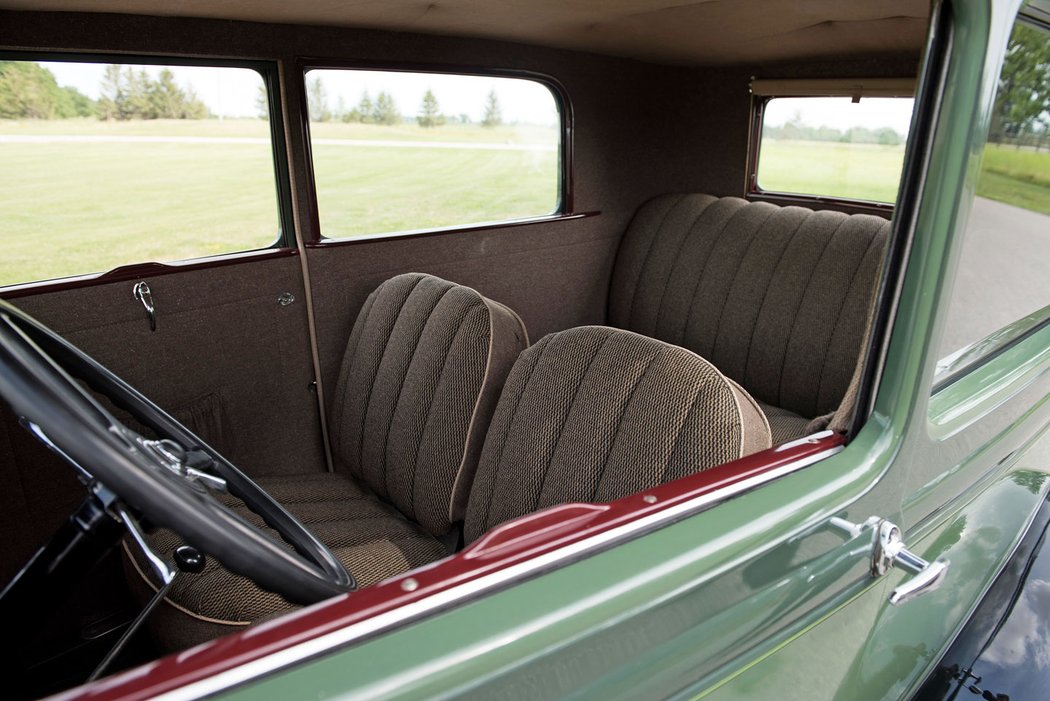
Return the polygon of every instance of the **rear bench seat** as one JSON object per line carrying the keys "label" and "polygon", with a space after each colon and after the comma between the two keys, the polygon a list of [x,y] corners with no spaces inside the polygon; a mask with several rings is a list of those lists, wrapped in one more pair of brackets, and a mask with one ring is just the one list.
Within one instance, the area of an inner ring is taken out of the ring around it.
{"label": "rear bench seat", "polygon": [[811,419],[834,412],[844,397],[856,364],[889,228],[888,220],[868,215],[850,215],[698,194],[680,194],[657,197],[640,208],[623,237],[612,277],[609,304],[609,324],[691,349],[749,391],[768,416],[774,445],[806,434]]}

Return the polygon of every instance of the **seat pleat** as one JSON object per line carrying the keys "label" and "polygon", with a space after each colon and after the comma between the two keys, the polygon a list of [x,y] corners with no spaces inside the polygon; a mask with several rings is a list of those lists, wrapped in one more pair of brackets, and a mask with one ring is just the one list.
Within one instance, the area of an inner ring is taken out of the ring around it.
{"label": "seat pleat", "polygon": [[[710,205],[719,204],[719,200],[689,196],[683,198],[670,210],[657,231],[644,263],[640,279],[645,284],[639,284],[635,291],[627,328],[650,336],[655,333],[660,306],[669,282],[669,274],[680,251],[689,233],[698,227],[698,223],[704,218]],[[705,228],[700,226],[699,231],[703,232]]]}
{"label": "seat pleat", "polygon": [[375,306],[379,291],[373,292],[368,299],[362,313],[358,316],[343,362],[334,402],[339,412],[333,415],[331,436],[334,456],[342,462],[353,476],[363,478],[362,456],[365,432],[365,417],[375,383],[377,371],[384,357],[392,330],[402,309],[421,278],[399,277],[387,282],[383,287],[384,304]]}
{"label": "seat pleat", "polygon": [[861,350],[860,346],[868,323],[873,291],[875,289],[883,255],[883,243],[888,236],[890,225],[888,221],[872,222],[868,247],[850,285],[837,318],[817,391],[818,415],[832,410],[821,407],[835,407],[841,399],[840,388],[848,385]]}
{"label": "seat pleat", "polygon": [[796,318],[816,262],[823,254],[835,229],[846,219],[846,215],[835,212],[815,212],[803,225],[793,237],[775,270],[756,323],[744,379],[741,383],[755,398],[775,406],[781,406],[780,385],[785,366],[785,358],[789,340],[797,322]]}
{"label": "seat pleat", "polygon": [[795,234],[813,212],[799,207],[779,208],[755,230],[729,287],[725,306],[709,359],[727,376],[743,384],[751,345],[755,341],[754,330],[761,309],[769,293],[774,272]]}
{"label": "seat pleat", "polygon": [[[832,410],[844,395],[855,365],[878,267],[890,224],[878,217],[787,207],[696,194],[664,196],[642,206],[624,236],[610,286],[609,323],[691,349],[712,362],[756,398],[768,404],[808,418]],[[839,225],[856,235],[834,235]]]}
{"label": "seat pleat", "polygon": [[[500,454],[499,462],[506,469],[499,469],[493,488],[489,520],[499,522],[532,510],[570,410],[578,388],[604,338],[597,336],[590,338],[579,348],[566,348],[564,340],[554,336],[541,351],[519,402]],[[487,440],[484,455],[490,449]]]}
{"label": "seat pleat", "polygon": [[566,501],[579,500],[592,500],[597,490],[627,407],[645,373],[659,354],[654,350],[631,354],[623,351],[635,338],[631,336],[606,335],[606,340],[595,356],[575,395],[572,409],[561,432],[558,444],[546,467],[543,485],[530,511]]}
{"label": "seat pleat", "polygon": [[[660,483],[668,475],[682,476],[739,457],[744,451],[741,413],[732,384],[710,363],[687,350],[639,334],[603,327],[581,327],[549,335],[522,354],[508,379],[483,450],[467,511],[464,534],[469,543],[494,525],[532,511],[570,500],[612,500]],[[765,432],[765,441],[756,440],[757,449],[769,445],[768,426],[763,422],[756,430]]]}
{"label": "seat pleat", "polygon": [[726,198],[721,202],[726,202],[732,209],[734,215],[717,230],[717,237],[710,239],[711,252],[704,266],[693,270],[691,283],[692,293],[681,311],[677,313],[684,330],[678,340],[667,336],[664,340],[682,345],[715,362],[712,355],[733,278],[743,256],[756,230],[775,212],[776,208],[765,203],[750,205],[738,198]]}
{"label": "seat pleat", "polygon": [[362,479],[383,498],[390,498],[386,477],[386,464],[388,441],[395,412],[412,360],[420,346],[420,341],[431,314],[452,285],[435,278],[424,278],[415,288],[399,314],[389,335],[389,339],[375,376],[373,393],[369,399],[364,419],[364,439],[361,453]]}
{"label": "seat pleat", "polygon": [[637,292],[645,262],[658,238],[658,232],[669,213],[685,196],[676,194],[672,194],[655,198],[647,202],[636,212],[620,245],[621,254],[617,258],[613,280],[609,293],[609,314],[614,323],[626,327],[629,323],[635,296]]}
{"label": "seat pleat", "polygon": [[[406,486],[397,490],[395,504],[426,528],[438,533],[449,520],[449,504],[432,497],[436,494],[451,494],[470,426],[469,420],[449,422],[447,418],[476,405],[484,379],[483,373],[462,374],[463,367],[485,367],[490,329],[487,308],[471,305],[456,313],[462,317],[455,334],[450,341],[439,370],[429,366],[419,374],[433,388],[428,392],[419,391],[417,400],[420,410],[412,422],[414,428],[419,427],[418,440],[414,450],[398,448],[413,455],[403,463],[411,472],[401,477]],[[404,420],[395,423],[394,435],[418,435],[414,433],[402,433],[398,427]],[[401,398],[417,394],[406,381],[406,389]],[[402,446],[400,437],[394,446]]]}
{"label": "seat pleat", "polygon": [[[781,373],[780,401],[776,405],[804,416],[816,416],[835,410],[842,395],[829,404],[822,406],[818,403],[818,389],[828,361],[828,350],[840,315],[841,307],[855,278],[866,251],[873,223],[882,221],[876,218],[857,215],[847,218],[835,229],[823,253],[816,261],[795,317],[784,358],[784,368]],[[856,345],[853,356],[839,359],[842,364],[852,367],[856,362]],[[850,380],[847,372],[845,383]]]}
{"label": "seat pleat", "polygon": [[[476,340],[474,352],[466,354],[460,359],[474,363],[463,367],[483,367],[485,362],[484,351],[488,343],[488,325],[484,307],[476,305],[477,294],[463,288],[450,287],[442,293],[438,302],[426,317],[398,390],[396,403],[390,409],[389,428],[381,445],[376,440],[376,450],[382,449],[383,456],[381,468],[384,475],[384,493],[405,515],[413,515],[413,484],[424,439],[424,432],[429,419],[433,417],[431,410],[455,340],[464,333]],[[429,457],[433,471],[447,473],[450,480],[456,471],[448,462],[459,458],[459,452],[454,449],[452,454],[434,451]],[[463,400],[461,407],[471,405],[471,398],[458,394],[459,390],[473,389],[473,397],[477,396],[482,376],[480,372],[463,377],[457,387],[457,397]],[[441,426],[452,436],[458,436],[460,447],[465,440],[466,424],[461,422]],[[466,324],[466,318],[473,312],[473,324]],[[395,377],[386,381],[397,382]]]}

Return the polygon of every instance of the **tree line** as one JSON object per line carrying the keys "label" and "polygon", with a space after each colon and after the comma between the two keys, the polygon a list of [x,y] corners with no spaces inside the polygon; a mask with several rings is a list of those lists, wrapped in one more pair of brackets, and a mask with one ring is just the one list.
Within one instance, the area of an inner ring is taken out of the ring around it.
{"label": "tree line", "polygon": [[102,120],[161,119],[202,119],[210,116],[209,110],[190,87],[182,88],[169,68],[162,69],[155,80],[143,69],[110,65],[106,67],[101,82],[99,100],[93,100],[72,87],[58,85],[54,73],[39,64],[25,61],[0,61],[0,119],[59,119],[95,116]]}
{"label": "tree line", "polygon": [[[400,124],[405,120],[391,94],[381,90],[374,100],[367,90],[363,91],[356,105],[346,108],[344,97],[340,96],[334,110],[330,107],[328,94],[320,77],[307,80],[308,109],[311,121],[393,125]],[[421,127],[432,128],[451,123],[471,124],[470,115],[463,114],[450,116],[443,113],[434,92],[428,88],[423,97],[415,121]],[[483,116],[480,124],[485,127],[494,127],[503,124],[502,112],[496,92],[492,90],[488,95],[485,102]],[[266,116],[266,106],[261,96],[258,105],[260,117]]]}
{"label": "tree line", "polygon": [[1045,32],[1018,22],[1014,27],[1000,76],[997,94],[990,127],[990,140],[994,142],[1017,139],[1026,135],[1040,135],[1044,138],[1050,130],[1050,43]]}
{"label": "tree line", "polygon": [[763,126],[763,136],[775,139],[830,142],[857,143],[874,144],[894,146],[902,144],[905,140],[904,136],[891,127],[872,129],[864,127],[853,127],[842,130],[826,126],[815,127],[803,123],[800,114],[796,113],[793,118],[782,126]]}
{"label": "tree line", "polygon": [[0,119],[59,119],[92,116],[95,112],[95,102],[74,88],[59,86],[53,74],[47,69],[33,62],[17,61],[0,61]]}

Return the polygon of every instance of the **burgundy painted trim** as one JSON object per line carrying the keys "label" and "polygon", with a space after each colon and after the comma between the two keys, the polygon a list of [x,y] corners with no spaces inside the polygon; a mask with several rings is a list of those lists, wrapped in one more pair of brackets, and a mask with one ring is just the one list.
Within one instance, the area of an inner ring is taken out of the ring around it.
{"label": "burgundy painted trim", "polygon": [[[294,78],[301,87],[303,99],[299,101],[299,114],[302,142],[305,146],[303,156],[308,181],[303,187],[311,205],[308,218],[312,230],[304,233],[304,241],[308,246],[325,240],[321,233],[309,119],[309,106],[305,89],[306,72],[313,69],[353,70],[434,73],[526,79],[543,84],[550,89],[559,109],[561,120],[560,169],[559,178],[560,193],[556,212],[549,216],[567,217],[574,214],[574,193],[573,174],[574,152],[574,115],[572,103],[564,86],[557,78],[545,73],[522,69],[478,68],[474,66],[455,64],[406,62],[308,57],[298,57],[293,66]],[[530,223],[530,219],[508,221]],[[472,227],[457,227],[458,230]],[[389,236],[398,236],[397,231]]]}
{"label": "burgundy painted trim", "polygon": [[[498,526],[459,554],[381,583],[193,648],[64,693],[54,698],[99,701],[137,701],[168,692],[207,678],[450,589],[536,557],[731,486],[771,470],[812,458],[846,443],[843,434],[831,434],[785,444],[625,498],[602,504],[566,504],[532,514]],[[410,577],[419,585],[410,592],[402,588],[402,582]]]}
{"label": "burgundy painted trim", "polygon": [[577,220],[599,216],[601,212],[593,211],[565,215],[556,214],[526,219],[509,220],[504,222],[489,222],[457,227],[393,233],[376,234],[350,238],[326,238],[306,244],[307,249],[320,249],[350,245],[363,244],[392,239],[409,239],[489,231],[525,226],[555,223],[568,220]]}
{"label": "burgundy painted trim", "polygon": [[44,281],[27,283],[0,288],[0,299],[13,299],[101,285],[111,283],[178,273],[250,263],[298,255],[298,250],[294,248],[274,248],[247,252],[236,253],[182,262],[161,263],[151,262],[121,266],[103,273]]}

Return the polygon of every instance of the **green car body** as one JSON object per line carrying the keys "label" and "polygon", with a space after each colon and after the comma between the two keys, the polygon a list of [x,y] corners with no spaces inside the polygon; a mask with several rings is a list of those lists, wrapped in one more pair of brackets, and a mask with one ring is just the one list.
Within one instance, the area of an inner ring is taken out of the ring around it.
{"label": "green car body", "polygon": [[[936,20],[918,96],[932,122],[927,133],[915,127],[898,208],[897,241],[902,268],[887,265],[884,294],[896,300],[884,344],[875,343],[876,382],[866,423],[846,447],[830,457],[715,506],[617,545],[238,688],[224,698],[251,699],[324,698],[570,698],[574,699],[897,698],[912,695],[972,613],[1026,531],[1050,484],[1050,324],[1034,328],[932,391],[938,345],[976,185],[1000,68],[1019,2],[951,2]],[[908,547],[922,558],[949,562],[942,586],[900,606],[889,605],[890,590],[914,575],[895,569],[882,578],[870,575],[871,539],[867,532],[853,537],[828,525],[833,516],[860,524],[873,515],[899,524]]]}

